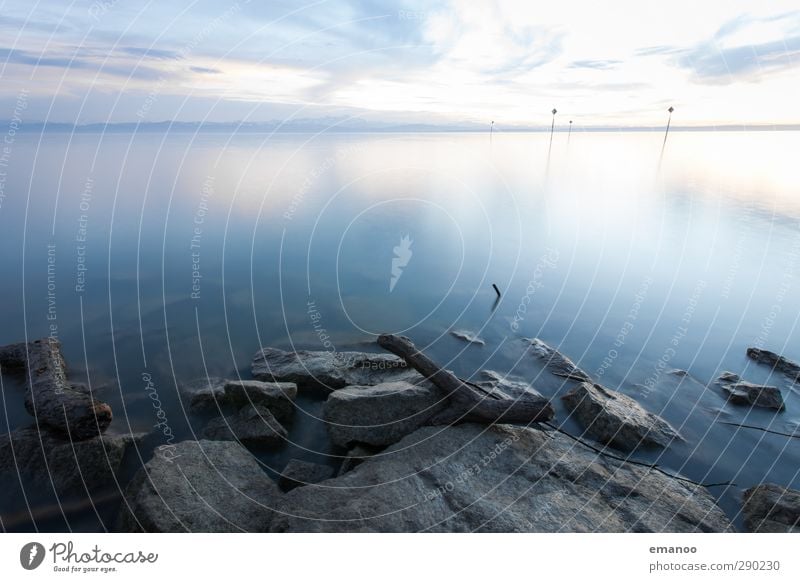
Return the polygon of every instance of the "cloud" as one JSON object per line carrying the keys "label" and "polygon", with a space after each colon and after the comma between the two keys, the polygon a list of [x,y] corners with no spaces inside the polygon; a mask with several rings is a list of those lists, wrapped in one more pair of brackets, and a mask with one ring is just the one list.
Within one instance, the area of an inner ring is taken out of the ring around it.
{"label": "cloud", "polygon": [[603,70],[611,69],[622,62],[619,60],[578,60],[572,62],[569,66],[573,68],[585,68]]}

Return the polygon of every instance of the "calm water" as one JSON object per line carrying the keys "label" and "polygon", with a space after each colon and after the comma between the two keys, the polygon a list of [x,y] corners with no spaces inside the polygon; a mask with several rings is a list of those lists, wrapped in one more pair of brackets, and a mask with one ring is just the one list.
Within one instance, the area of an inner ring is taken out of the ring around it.
{"label": "calm water", "polygon": [[[792,433],[800,421],[797,387],[747,360],[744,349],[757,344],[799,360],[800,195],[796,168],[799,132],[673,133],[662,152],[662,136],[655,133],[575,133],[571,136],[538,134],[479,134],[263,135],[16,135],[6,170],[0,216],[3,264],[0,345],[55,333],[62,341],[74,381],[89,382],[116,411],[111,432],[150,431],[157,419],[142,374],[150,374],[173,432],[186,439],[203,424],[188,417],[177,395],[177,383],[206,374],[249,378],[249,361],[259,345],[319,349],[360,349],[380,331],[402,332],[463,376],[485,367],[526,377],[548,396],[566,389],[524,352],[521,338],[537,336],[560,349],[607,386],[624,391],[680,427],[688,443],[642,456],[703,482],[734,481],[737,487],[711,489],[729,514],[736,518],[743,489],[764,480],[798,487],[799,441],[724,425],[720,421],[752,424]],[[277,471],[292,457],[336,464],[340,451],[327,447],[318,398],[304,397],[290,430],[293,445],[260,458]],[[788,410],[779,414],[729,406],[711,383],[725,369],[782,387]],[[3,378],[3,430],[28,425],[18,378]],[[405,236],[411,240],[404,267],[391,290],[393,252]],[[467,346],[447,334],[457,328],[472,329],[488,341],[484,348]],[[76,529],[101,527],[93,516],[75,516],[69,526]],[[666,373],[674,368],[687,369],[696,382]],[[62,530],[67,525],[57,519],[39,526]],[[496,306],[492,282],[504,293]],[[567,420],[564,427],[578,434],[579,427]]]}

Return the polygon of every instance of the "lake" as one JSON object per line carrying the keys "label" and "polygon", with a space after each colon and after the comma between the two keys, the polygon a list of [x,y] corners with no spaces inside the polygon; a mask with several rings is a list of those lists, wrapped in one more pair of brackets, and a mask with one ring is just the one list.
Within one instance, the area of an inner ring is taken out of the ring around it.
{"label": "lake", "polygon": [[[178,384],[204,375],[249,378],[250,361],[259,346],[325,350],[372,350],[375,333],[390,332],[406,334],[443,366],[467,377],[485,368],[524,377],[546,396],[558,396],[570,387],[547,373],[525,349],[523,338],[538,337],[567,355],[602,384],[630,395],[680,429],[687,442],[636,456],[698,481],[737,484],[710,488],[728,515],[738,521],[742,490],[764,480],[797,488],[800,484],[800,447],[797,440],[722,423],[749,424],[791,434],[800,426],[798,386],[746,358],[746,347],[756,345],[800,360],[798,271],[800,256],[800,192],[797,187],[798,132],[672,132],[664,145],[662,133],[576,132],[568,133],[489,133],[257,134],[17,134],[5,157],[0,194],[0,229],[3,251],[1,345],[51,335],[61,340],[73,381],[87,383],[115,410],[110,432],[148,432],[158,421],[153,392],[171,431],[179,441],[199,432],[203,423],[189,416],[177,393]],[[291,457],[337,465],[343,452],[328,445],[318,395],[301,395],[286,448],[258,455],[267,468],[279,472]],[[780,387],[787,405],[784,413],[732,406],[713,382],[725,370]],[[99,509],[39,520],[35,526],[45,530],[95,530],[112,527],[114,500]],[[3,375],[3,432],[28,425],[21,378]],[[448,333],[457,329],[474,331],[487,345],[468,345]],[[557,420],[574,435],[582,431],[556,399]],[[8,525],[9,529],[34,529],[24,518]],[[688,369],[688,378],[670,372]]]}

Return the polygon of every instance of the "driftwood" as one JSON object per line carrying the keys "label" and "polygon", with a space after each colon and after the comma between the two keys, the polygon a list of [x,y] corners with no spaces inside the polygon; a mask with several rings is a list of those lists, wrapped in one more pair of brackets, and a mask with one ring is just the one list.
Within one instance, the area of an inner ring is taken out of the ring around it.
{"label": "driftwood", "polygon": [[25,400],[26,411],[41,423],[76,440],[82,440],[99,435],[106,430],[112,419],[112,411],[108,404],[93,399],[91,395],[73,388],[67,379],[66,366],[58,340],[48,338],[27,343],[13,344],[0,348],[0,367],[26,370],[27,389]]}
{"label": "driftwood", "polygon": [[470,382],[464,381],[440,367],[423,353],[419,351],[410,339],[392,334],[383,334],[377,339],[378,344],[388,351],[404,359],[407,363],[449,396],[449,406],[428,421],[432,424],[449,424],[455,422],[475,422],[484,423],[507,422],[525,423],[534,422],[544,422],[552,419],[555,411],[547,398],[532,395],[516,399]]}

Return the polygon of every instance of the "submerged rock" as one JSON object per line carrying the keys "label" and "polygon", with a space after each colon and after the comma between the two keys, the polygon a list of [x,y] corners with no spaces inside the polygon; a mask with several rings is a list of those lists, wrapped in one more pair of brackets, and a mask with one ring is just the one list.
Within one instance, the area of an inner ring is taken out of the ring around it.
{"label": "submerged rock", "polygon": [[452,532],[477,531],[521,532],[731,532],[731,525],[707,491],[650,469],[601,456],[558,433],[516,426],[463,424],[459,426],[422,428],[323,487],[300,487],[283,496],[270,530],[277,532],[404,532],[427,531]]}
{"label": "submerged rock", "polygon": [[786,488],[775,484],[765,483],[749,489],[744,494],[744,505],[743,510],[745,527],[749,532],[780,533],[800,533],[800,491]]}
{"label": "submerged rock", "polygon": [[238,407],[254,404],[260,404],[269,409],[276,418],[282,421],[288,420],[292,416],[295,407],[294,402],[297,395],[297,387],[296,383],[285,382],[238,381],[229,380],[225,383],[223,401],[227,405]]}
{"label": "submerged rock", "polygon": [[753,347],[747,348],[747,356],[759,363],[767,365],[778,371],[783,373],[795,382],[800,382],[800,364],[797,363],[773,352]]}
{"label": "submerged rock", "polygon": [[237,413],[224,417],[213,418],[203,430],[203,437],[212,440],[237,440],[246,445],[255,446],[277,446],[286,442],[288,435],[286,429],[277,421],[268,408],[259,404],[255,405],[245,405]]}
{"label": "submerged rock", "polygon": [[126,500],[118,524],[120,531],[173,532],[249,532],[266,531],[269,527],[277,497],[281,494],[276,485],[264,472],[256,459],[242,446],[234,442],[200,440],[202,441],[184,441],[175,445],[172,459],[155,456],[138,472],[126,489]]}
{"label": "submerged rock", "polygon": [[38,430],[34,426],[0,435],[0,490],[7,492],[9,486],[19,486],[21,480],[24,492],[42,494],[51,492],[58,496],[85,495],[87,491],[94,491],[105,488],[116,488],[125,454],[141,435],[105,435],[73,442],[45,428]]}
{"label": "submerged rock", "polygon": [[391,382],[370,386],[351,386],[331,393],[324,405],[323,413],[331,439],[336,445],[347,447],[354,443],[363,443],[375,446],[384,446],[394,443],[423,425],[445,405],[445,396],[443,392],[428,382],[418,385],[405,382]]}
{"label": "submerged rock", "polygon": [[646,410],[634,399],[620,392],[608,389],[596,384],[585,382],[574,388],[562,398],[572,414],[585,429],[587,433],[600,442],[628,452],[642,446],[657,446],[666,447],[675,439],[682,439],[677,431],[662,418]]}
{"label": "submerged rock", "polygon": [[450,332],[451,335],[456,338],[475,345],[484,346],[486,342],[475,333],[467,330],[455,330]]}
{"label": "submerged rock", "polygon": [[584,382],[591,381],[590,376],[585,372],[579,368],[567,357],[537,338],[533,338],[524,340],[529,343],[531,353],[545,362],[546,369],[553,375],[572,380]]}
{"label": "submerged rock", "polygon": [[68,380],[66,364],[62,354],[60,341],[50,338],[9,345],[0,348],[0,365],[4,368],[27,370],[26,379],[27,389],[25,399],[25,407],[28,413],[35,418],[39,425],[43,424],[75,440],[89,439],[105,432],[113,418],[111,407],[107,404],[93,398],[92,394],[79,390],[75,390]]}
{"label": "submerged rock", "polygon": [[335,472],[332,467],[325,465],[303,461],[296,459],[291,459],[282,472],[279,482],[281,489],[287,492],[298,487],[314,484],[318,483],[333,477]]}
{"label": "submerged rock", "polygon": [[334,391],[352,385],[369,386],[387,382],[404,381],[415,383],[423,381],[423,377],[414,370],[409,368],[403,360],[395,355],[361,352],[305,351],[289,352],[275,348],[268,347],[256,352],[252,364],[252,375],[259,380],[297,383],[302,387],[323,387]]}
{"label": "submerged rock", "polygon": [[774,409],[779,411],[785,408],[782,395],[780,391],[777,387],[771,386],[759,385],[741,380],[739,376],[731,372],[724,372],[716,381],[726,394],[729,401],[735,404],[744,405],[755,406]]}

